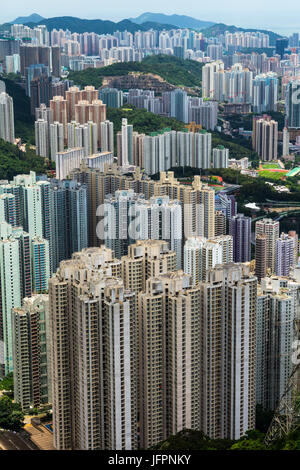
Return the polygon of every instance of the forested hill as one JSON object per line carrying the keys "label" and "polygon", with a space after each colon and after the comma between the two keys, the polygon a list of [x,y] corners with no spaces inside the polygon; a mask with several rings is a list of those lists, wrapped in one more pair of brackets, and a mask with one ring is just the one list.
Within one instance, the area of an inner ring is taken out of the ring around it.
{"label": "forested hill", "polygon": [[46,25],[48,31],[63,29],[64,30],[68,29],[72,33],[77,32],[75,33],[93,32],[97,34],[111,34],[117,31],[128,31],[132,33],[139,30],[146,31],[152,28],[157,30],[168,29],[175,29],[174,25],[161,24],[156,22],[149,21],[139,25],[131,21],[126,19],[116,23],[112,21],[99,19],[91,20],[68,16],[61,17],[55,17],[41,20],[37,23],[26,23],[27,26],[34,27],[40,24]]}
{"label": "forested hill", "polygon": [[98,88],[102,85],[102,77],[107,76],[117,76],[126,75],[131,72],[152,73],[160,76],[169,83],[177,86],[196,87],[201,87],[202,68],[203,64],[196,61],[181,59],[174,56],[160,55],[153,55],[147,57],[140,62],[125,62],[113,64],[109,66],[100,68],[91,68],[78,72],[70,72],[68,79],[74,80],[75,84],[83,86],[88,85],[93,85]]}

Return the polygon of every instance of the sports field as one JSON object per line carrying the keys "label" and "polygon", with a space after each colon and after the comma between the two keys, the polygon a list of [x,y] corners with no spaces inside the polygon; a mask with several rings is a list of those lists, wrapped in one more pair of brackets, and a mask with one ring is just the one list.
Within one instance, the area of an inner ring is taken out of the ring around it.
{"label": "sports field", "polygon": [[262,170],[258,170],[259,176],[270,179],[275,180],[280,180],[284,178],[288,172],[288,170],[278,170],[270,169],[268,170],[264,169]]}
{"label": "sports field", "polygon": [[276,163],[264,163],[266,164],[262,164],[262,169],[280,169],[280,166]]}

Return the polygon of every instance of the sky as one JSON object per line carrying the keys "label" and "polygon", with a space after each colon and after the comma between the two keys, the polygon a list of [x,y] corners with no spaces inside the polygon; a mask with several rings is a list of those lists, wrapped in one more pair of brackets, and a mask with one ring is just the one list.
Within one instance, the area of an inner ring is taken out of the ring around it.
{"label": "sky", "polygon": [[209,6],[206,2],[199,2],[199,0],[191,0],[183,7],[183,0],[171,0],[163,2],[159,0],[153,0],[149,3],[138,0],[113,0],[108,2],[99,0],[53,0],[41,2],[40,0],[0,0],[0,24],[14,19],[19,16],[26,16],[33,13],[37,13],[46,18],[57,16],[75,16],[90,19],[109,19],[113,21],[118,21],[125,18],[135,17],[147,11],[170,14],[185,14],[199,19],[237,25],[235,26],[264,29],[272,29],[277,32],[284,30],[300,31],[300,0],[252,0],[248,2],[241,0],[213,0]]}

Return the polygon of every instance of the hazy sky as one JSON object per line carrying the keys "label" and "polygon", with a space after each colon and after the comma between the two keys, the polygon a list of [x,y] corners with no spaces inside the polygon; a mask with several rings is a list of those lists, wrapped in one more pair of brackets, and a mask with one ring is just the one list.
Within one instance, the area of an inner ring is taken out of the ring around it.
{"label": "hazy sky", "polygon": [[115,21],[130,17],[134,17],[149,10],[153,12],[185,14],[200,19],[237,25],[242,27],[277,28],[292,28],[300,31],[300,5],[299,0],[253,0],[245,2],[245,0],[213,0],[208,6],[206,2],[199,2],[199,0],[191,0],[183,6],[182,0],[171,0],[167,1],[155,0],[148,1],[136,0],[114,0],[110,1],[90,0],[0,0],[0,23],[12,20],[19,16],[28,15],[34,12],[39,14],[46,18],[56,16],[75,16],[83,18],[108,19]]}

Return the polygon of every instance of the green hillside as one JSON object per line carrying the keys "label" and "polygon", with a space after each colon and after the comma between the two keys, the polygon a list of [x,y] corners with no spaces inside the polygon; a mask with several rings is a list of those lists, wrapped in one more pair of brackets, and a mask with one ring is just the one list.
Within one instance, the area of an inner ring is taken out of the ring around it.
{"label": "green hillside", "polygon": [[93,85],[97,88],[102,85],[102,76],[115,76],[126,75],[131,72],[153,73],[159,75],[168,82],[176,86],[197,87],[201,87],[202,68],[203,64],[195,61],[181,59],[174,56],[158,55],[147,56],[142,62],[128,62],[118,63],[105,67],[95,69],[91,68],[78,72],[71,71],[68,78],[72,80],[77,84],[82,86],[89,85]]}
{"label": "green hillside", "polygon": [[230,158],[240,159],[246,157],[251,161],[257,161],[258,164],[259,159],[258,154],[253,150],[251,146],[251,142],[243,137],[239,136],[234,138],[229,135],[223,133],[217,132],[212,132],[212,147],[214,148],[218,146],[218,145],[222,145],[229,149]]}
{"label": "green hillside", "polygon": [[5,82],[6,88],[7,93],[13,98],[14,107],[15,129],[15,137],[21,137],[23,142],[34,144],[35,137],[34,136],[34,120],[30,113],[30,99],[26,95],[24,89],[13,79],[6,78],[0,77]]}
{"label": "green hillside", "polygon": [[113,122],[114,126],[114,133],[120,131],[122,118],[128,118],[128,123],[133,125],[134,132],[149,134],[152,132],[156,132],[161,130],[165,128],[170,128],[178,131],[184,129],[184,124],[176,119],[164,117],[142,109],[138,109],[131,105],[126,105],[122,108],[107,108],[107,119]]}
{"label": "green hillside", "polygon": [[43,158],[36,155],[34,151],[27,148],[27,151],[25,152],[20,151],[17,146],[4,141],[0,138],[0,179],[6,179],[11,180],[14,176],[18,174],[29,173],[30,171],[34,171],[38,173],[45,173],[45,163]]}

